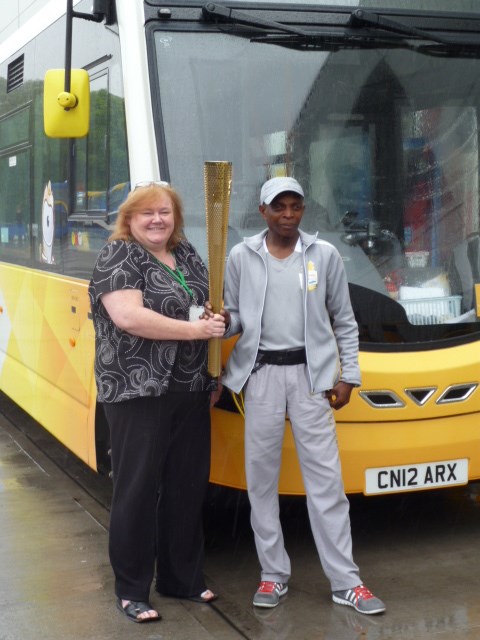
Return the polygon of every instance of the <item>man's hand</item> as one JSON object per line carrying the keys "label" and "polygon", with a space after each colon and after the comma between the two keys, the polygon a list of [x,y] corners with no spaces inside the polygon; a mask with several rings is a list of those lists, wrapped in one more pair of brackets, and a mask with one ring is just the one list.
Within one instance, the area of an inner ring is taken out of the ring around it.
{"label": "man's hand", "polygon": [[210,408],[214,408],[213,407],[219,400],[222,394],[223,389],[223,385],[218,377],[217,382],[217,389],[212,392],[210,398]]}
{"label": "man's hand", "polygon": [[[213,309],[211,304],[208,300],[204,306],[204,313],[199,317],[204,319],[215,316],[214,315]],[[230,314],[227,310],[222,307],[219,312],[225,319],[225,330],[228,330],[230,323]]]}
{"label": "man's hand", "polygon": [[352,390],[354,385],[343,381],[339,381],[332,389],[326,391],[325,394],[329,401],[332,408],[337,410],[349,403]]}

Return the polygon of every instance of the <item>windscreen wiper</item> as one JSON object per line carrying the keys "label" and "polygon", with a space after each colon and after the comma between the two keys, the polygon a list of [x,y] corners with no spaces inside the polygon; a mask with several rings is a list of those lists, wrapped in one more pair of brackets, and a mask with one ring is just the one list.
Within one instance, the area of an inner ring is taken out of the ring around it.
{"label": "windscreen wiper", "polygon": [[383,17],[376,13],[366,11],[363,9],[357,9],[352,12],[349,20],[349,24],[352,28],[367,27],[389,31],[402,35],[419,38],[425,41],[446,45],[463,46],[471,46],[478,47],[480,42],[474,42],[452,38],[447,38],[436,35],[433,35],[429,32]]}
{"label": "windscreen wiper", "polygon": [[[296,48],[308,48],[335,51],[343,47],[351,40],[354,46],[365,46],[366,42],[364,36],[357,33],[350,34],[345,32],[344,28],[335,32],[329,26],[327,30],[308,30],[274,21],[253,17],[247,13],[218,4],[210,2],[202,7],[203,17],[209,21],[219,23],[224,22],[253,28],[260,31],[260,35],[253,35],[249,33],[250,40],[254,42],[270,44]],[[237,36],[242,34],[237,32]]]}
{"label": "windscreen wiper", "polygon": [[273,30],[291,34],[295,34],[301,36],[309,36],[308,32],[296,27],[275,22],[276,21],[269,21],[251,17],[246,13],[217,4],[213,3],[208,3],[202,7],[203,16],[212,21],[220,20],[237,24],[259,28],[265,30]]}
{"label": "windscreen wiper", "polygon": [[[269,30],[280,31],[284,33],[297,35],[309,38],[324,35],[323,33],[317,33],[289,25],[253,17],[243,12],[218,4],[211,2],[203,6],[202,11],[205,18],[214,21],[222,21]],[[362,9],[358,9],[352,12],[348,22],[349,26],[355,28],[366,26],[393,32],[402,35],[412,36],[433,42],[445,44],[450,44],[455,41],[432,35],[425,31],[383,17],[375,13],[366,11]]]}
{"label": "windscreen wiper", "polygon": [[355,27],[361,27],[365,26],[372,27],[376,29],[382,29],[404,35],[417,37],[425,40],[432,41],[444,44],[451,44],[451,41],[437,36],[433,36],[429,33],[393,20],[385,18],[375,13],[365,11],[362,9],[358,9],[352,12],[349,21],[350,26]]}
{"label": "windscreen wiper", "polygon": [[[204,19],[214,22],[223,22],[250,27],[261,30],[264,34],[251,37],[252,41],[291,47],[317,48],[335,50],[347,47],[362,48],[374,48],[380,46],[405,46],[405,36],[440,45],[437,50],[431,45],[414,45],[414,47],[422,50],[426,53],[448,54],[449,47],[464,49],[467,54],[478,56],[480,52],[480,39],[475,42],[438,36],[361,9],[353,11],[346,25],[339,30],[334,30],[329,26],[320,30],[307,30],[290,25],[254,17],[244,12],[219,4],[209,2],[202,7]],[[389,36],[380,43],[381,30],[396,33],[397,39]],[[365,35],[365,28],[371,27],[379,36]],[[412,46],[411,41],[407,46]]]}

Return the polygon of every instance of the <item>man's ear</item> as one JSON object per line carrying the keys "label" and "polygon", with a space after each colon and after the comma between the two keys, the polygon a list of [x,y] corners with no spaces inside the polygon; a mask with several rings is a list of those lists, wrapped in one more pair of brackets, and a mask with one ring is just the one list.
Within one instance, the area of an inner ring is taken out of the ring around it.
{"label": "man's ear", "polygon": [[259,211],[262,217],[267,224],[268,224],[268,220],[266,212],[267,210],[267,206],[268,205],[262,204],[260,205],[259,206]]}

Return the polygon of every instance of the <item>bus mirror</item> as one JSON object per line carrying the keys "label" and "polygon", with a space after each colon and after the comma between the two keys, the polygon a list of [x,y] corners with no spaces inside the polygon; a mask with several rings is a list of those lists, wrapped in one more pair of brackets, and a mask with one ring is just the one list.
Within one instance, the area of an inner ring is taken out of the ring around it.
{"label": "bus mirror", "polygon": [[71,69],[70,92],[64,92],[65,69],[55,69],[46,71],[44,82],[44,128],[46,136],[54,138],[80,138],[86,136],[89,130],[90,110],[90,96],[88,71],[81,69]]}

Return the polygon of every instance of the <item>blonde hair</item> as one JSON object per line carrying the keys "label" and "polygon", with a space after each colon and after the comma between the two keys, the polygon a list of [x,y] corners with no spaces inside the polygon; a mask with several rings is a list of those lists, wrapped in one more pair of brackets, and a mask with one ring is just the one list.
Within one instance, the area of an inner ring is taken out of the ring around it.
{"label": "blonde hair", "polygon": [[170,251],[176,247],[184,237],[183,230],[184,226],[183,207],[181,199],[178,193],[169,185],[160,185],[153,183],[146,186],[138,187],[131,191],[123,203],[120,205],[114,231],[107,240],[112,241],[116,240],[133,241],[136,239],[131,235],[130,222],[133,216],[137,213],[156,204],[160,195],[167,195],[172,202],[174,219],[174,227],[173,232],[167,243],[167,250]]}

